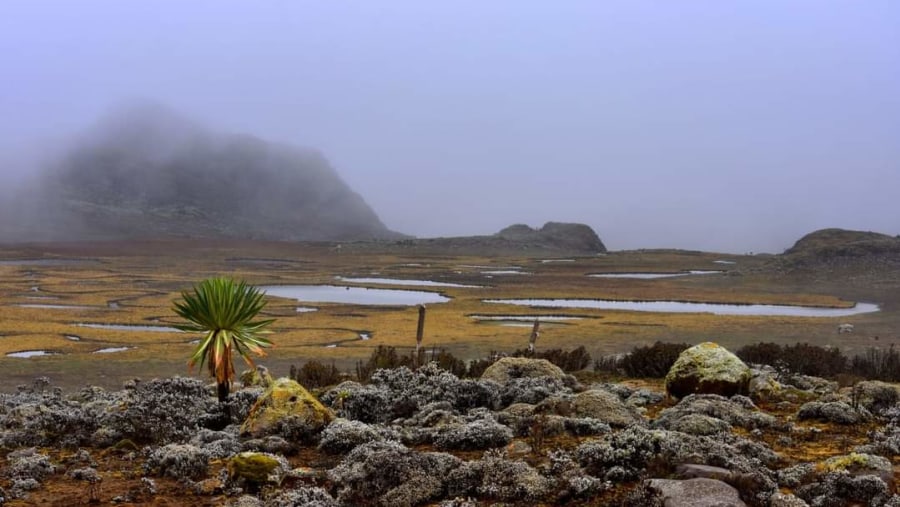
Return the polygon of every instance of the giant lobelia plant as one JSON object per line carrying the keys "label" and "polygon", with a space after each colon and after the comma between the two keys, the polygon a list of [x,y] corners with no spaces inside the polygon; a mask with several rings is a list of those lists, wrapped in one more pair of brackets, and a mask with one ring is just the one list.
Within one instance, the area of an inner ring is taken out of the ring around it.
{"label": "giant lobelia plant", "polygon": [[275,319],[254,320],[266,304],[265,293],[243,282],[236,282],[229,278],[209,278],[194,286],[192,291],[182,291],[182,301],[175,301],[173,311],[189,323],[174,326],[183,331],[204,333],[189,362],[189,368],[200,362],[200,368],[207,362],[210,374],[216,379],[219,402],[225,401],[230,393],[231,382],[235,375],[232,352],[236,351],[251,368],[255,367],[249,353],[265,356],[263,349],[273,344],[262,336],[269,333],[266,329]]}

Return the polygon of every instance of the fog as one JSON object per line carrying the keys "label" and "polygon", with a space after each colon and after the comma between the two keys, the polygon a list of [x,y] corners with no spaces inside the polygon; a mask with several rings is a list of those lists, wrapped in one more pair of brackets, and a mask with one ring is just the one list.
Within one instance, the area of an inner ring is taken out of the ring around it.
{"label": "fog", "polygon": [[513,1],[393,2],[66,1],[3,0],[0,5],[0,164],[6,193],[0,211],[9,215],[9,190],[46,165],[71,137],[89,128],[109,110],[136,98],[156,100],[211,128],[318,150],[393,231],[425,237],[492,233],[511,223],[582,222],[592,226],[610,249],[670,247],[735,252],[779,252],[807,232],[830,226],[900,234],[900,4],[894,1],[574,2]]}

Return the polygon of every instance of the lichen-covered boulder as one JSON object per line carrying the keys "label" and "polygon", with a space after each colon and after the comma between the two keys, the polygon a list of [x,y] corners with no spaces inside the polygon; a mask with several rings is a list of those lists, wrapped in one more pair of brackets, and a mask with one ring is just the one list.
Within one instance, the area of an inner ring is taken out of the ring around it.
{"label": "lichen-covered boulder", "polygon": [[262,485],[268,483],[279,484],[284,475],[290,468],[285,460],[270,454],[253,452],[242,452],[228,460],[227,467],[229,479],[237,483],[248,483],[256,485]]}
{"label": "lichen-covered boulder", "polygon": [[256,402],[241,427],[241,434],[255,438],[271,435],[277,435],[293,441],[306,441],[317,434],[335,418],[334,414],[297,382],[286,378],[278,378],[272,385]]}
{"label": "lichen-covered boulder", "polygon": [[486,369],[481,376],[481,380],[491,380],[501,384],[505,384],[512,379],[521,378],[550,377],[555,379],[562,380],[566,376],[562,369],[545,359],[536,359],[520,357],[505,357],[500,359]]}
{"label": "lichen-covered boulder", "polygon": [[856,476],[867,475],[875,475],[885,482],[888,486],[892,488],[894,483],[894,473],[892,464],[886,457],[860,453],[852,453],[847,455],[837,456],[828,459],[818,467],[818,471],[823,472],[847,472],[852,475]]}
{"label": "lichen-covered boulder", "polygon": [[622,402],[618,396],[605,390],[591,389],[578,394],[573,398],[573,408],[576,416],[597,419],[614,427],[625,427],[635,424],[643,424],[643,419],[635,409]]}
{"label": "lichen-covered boulder", "polygon": [[681,353],[666,376],[666,388],[668,393],[679,398],[696,393],[728,396],[747,393],[751,374],[750,368],[731,352],[713,342],[705,342],[690,348]]}

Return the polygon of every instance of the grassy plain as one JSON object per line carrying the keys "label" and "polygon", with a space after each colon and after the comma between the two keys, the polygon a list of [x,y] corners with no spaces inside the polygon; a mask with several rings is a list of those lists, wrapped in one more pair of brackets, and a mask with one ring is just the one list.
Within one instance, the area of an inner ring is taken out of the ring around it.
{"label": "grassy plain", "polygon": [[[511,351],[526,345],[530,329],[479,322],[470,315],[563,315],[584,317],[544,326],[538,348],[573,348],[583,344],[594,357],[621,352],[659,340],[695,343],[712,339],[731,349],[757,341],[802,342],[839,346],[849,353],[900,342],[900,279],[867,276],[837,278],[789,275],[765,267],[769,257],[664,250],[615,252],[600,256],[565,257],[562,262],[549,262],[546,254],[514,254],[500,257],[458,253],[448,254],[363,244],[334,245],[212,241],[150,241],[144,242],[0,246],[0,389],[7,391],[40,375],[50,376],[55,385],[76,388],[88,383],[118,388],[126,378],[187,374],[186,362],[196,337],[172,332],[96,329],[77,324],[121,324],[163,326],[177,322],[171,302],[193,283],[209,276],[233,276],[258,285],[335,283],[334,276],[421,279],[483,286],[478,288],[401,288],[437,291],[452,298],[451,302],[428,305],[424,343],[470,360],[493,351]],[[334,363],[348,371],[378,344],[409,348],[415,345],[416,307],[327,304],[271,297],[266,313],[277,318],[272,339],[277,346],[260,362],[279,375],[311,358]],[[836,318],[758,317],[652,313],[583,309],[542,309],[483,303],[484,298],[567,298],[787,304],[841,307],[858,300],[881,304],[881,312]],[[671,272],[681,270],[723,270],[723,273],[647,280],[587,277],[593,273],[624,272]],[[481,272],[515,266],[530,274],[488,276]],[[26,358],[6,357],[11,352],[46,350],[54,355]],[[837,334],[837,323],[854,323],[854,334]],[[126,351],[97,354],[96,350],[132,346]],[[317,307],[318,311],[299,313],[297,306]],[[66,305],[69,309],[29,305]],[[372,338],[361,341],[361,332]]]}

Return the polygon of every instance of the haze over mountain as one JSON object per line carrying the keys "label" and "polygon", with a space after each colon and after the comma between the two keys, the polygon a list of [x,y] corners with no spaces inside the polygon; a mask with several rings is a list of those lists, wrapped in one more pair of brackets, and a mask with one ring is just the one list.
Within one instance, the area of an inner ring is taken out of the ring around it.
{"label": "haze over mountain", "polygon": [[79,240],[175,237],[216,237],[279,240],[335,240],[395,238],[403,236],[388,230],[362,198],[348,187],[323,156],[313,151],[269,143],[248,135],[229,135],[213,132],[158,104],[142,103],[121,109],[106,117],[75,140],[74,144],[40,173],[33,185],[7,201],[0,224],[0,241]]}
{"label": "haze over mountain", "polygon": [[119,101],[148,96],[224,132],[249,132],[265,140],[319,149],[391,229],[422,237],[489,235],[515,222],[537,227],[549,220],[590,225],[610,249],[677,248],[729,252],[781,252],[806,232],[830,227],[900,233],[900,32],[900,2],[889,0],[854,2],[823,0],[697,0],[693,2],[461,0],[446,2],[379,0],[241,2],[237,1],[0,0],[0,188],[31,171],[29,150],[42,154]]}

